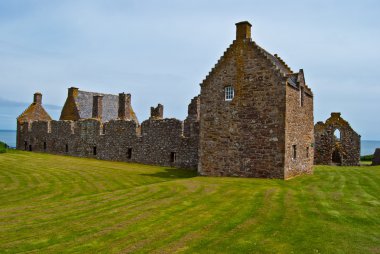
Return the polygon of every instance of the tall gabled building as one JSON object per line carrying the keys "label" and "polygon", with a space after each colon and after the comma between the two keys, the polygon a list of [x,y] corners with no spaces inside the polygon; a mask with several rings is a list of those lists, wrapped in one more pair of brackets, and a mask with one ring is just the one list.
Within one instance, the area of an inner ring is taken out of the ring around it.
{"label": "tall gabled building", "polygon": [[278,178],[286,179],[300,174],[312,172],[313,158],[313,93],[306,84],[303,71],[293,72],[279,56],[272,55],[256,44],[251,38],[251,24],[247,22],[236,23],[236,38],[201,84],[200,105],[200,145],[198,171],[203,175]]}

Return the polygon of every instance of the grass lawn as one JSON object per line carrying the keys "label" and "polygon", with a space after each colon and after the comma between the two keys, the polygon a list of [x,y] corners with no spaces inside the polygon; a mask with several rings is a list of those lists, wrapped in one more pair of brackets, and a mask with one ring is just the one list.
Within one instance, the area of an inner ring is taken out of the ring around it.
{"label": "grass lawn", "polygon": [[193,171],[154,166],[95,160],[17,151],[0,154],[0,253],[26,252],[31,253],[147,253],[306,253],[380,253],[380,167],[339,167],[321,166],[315,167],[314,175],[298,177],[287,181],[280,180],[200,177]]}

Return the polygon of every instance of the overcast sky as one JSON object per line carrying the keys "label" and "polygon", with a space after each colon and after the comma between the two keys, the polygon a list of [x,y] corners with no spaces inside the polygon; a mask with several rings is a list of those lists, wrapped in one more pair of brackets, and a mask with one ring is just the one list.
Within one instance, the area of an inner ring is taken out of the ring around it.
{"label": "overcast sky", "polygon": [[[62,107],[67,95],[67,88],[74,85],[82,90],[116,94],[122,92],[132,93],[132,103],[140,121],[148,117],[150,107],[159,103],[164,104],[166,117],[186,118],[189,100],[200,92],[199,85],[235,37],[235,23],[246,20],[252,23],[252,39],[271,53],[278,53],[295,72],[303,68],[307,83],[314,93],[315,121],[326,120],[332,111],[338,111],[364,139],[380,140],[380,33],[380,1],[375,0],[345,1],[323,0],[313,1],[253,1],[224,0],[212,1],[198,0],[174,1],[162,0],[152,1],[142,0],[138,1],[126,0],[115,1],[77,0],[69,1],[37,0],[33,1],[1,0],[0,7],[0,129],[14,129],[16,117],[21,109],[12,106],[31,102],[34,91],[43,92],[43,103]],[[60,110],[52,105],[48,110],[56,120],[59,116]]]}

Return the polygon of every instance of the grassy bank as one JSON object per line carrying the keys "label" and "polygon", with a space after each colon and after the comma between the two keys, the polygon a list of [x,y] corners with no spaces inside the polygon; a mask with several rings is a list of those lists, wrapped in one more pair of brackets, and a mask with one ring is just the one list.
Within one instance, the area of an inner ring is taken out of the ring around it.
{"label": "grassy bank", "polygon": [[0,156],[0,252],[57,253],[67,252],[88,253],[151,252],[170,253],[174,252],[193,253],[367,253],[380,253],[380,167],[339,167],[317,166],[313,175],[295,178],[288,181],[277,180],[199,177],[193,171],[135,164],[94,160],[15,151],[11,151]]}

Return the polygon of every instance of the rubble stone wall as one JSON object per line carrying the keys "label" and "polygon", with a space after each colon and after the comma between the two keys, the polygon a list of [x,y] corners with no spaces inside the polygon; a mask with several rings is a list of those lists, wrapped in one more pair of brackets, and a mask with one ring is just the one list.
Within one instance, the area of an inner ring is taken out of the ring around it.
{"label": "rubble stone wall", "polygon": [[285,178],[290,178],[302,174],[308,174],[312,173],[312,169],[314,157],[314,149],[313,145],[314,139],[314,130],[313,107],[313,98],[307,92],[304,82],[301,80],[298,87],[294,87],[290,85],[286,85],[286,125],[285,134],[286,138],[285,153]]}
{"label": "rubble stone wall", "polygon": [[[335,164],[346,166],[355,166],[360,164],[360,143],[361,137],[351,127],[349,123],[342,118],[340,113],[331,113],[331,117],[324,122],[318,122],[315,126],[315,153],[314,164],[330,165]],[[334,133],[337,129],[340,133],[340,137],[336,137]]]}
{"label": "rubble stone wall", "polygon": [[[200,108],[201,115],[200,120],[200,159],[198,170],[202,175],[256,177],[273,178],[284,178],[285,128],[285,86],[280,84],[285,78],[277,71],[273,65],[253,42],[247,41],[235,41],[227,50],[210,74],[201,85]],[[226,86],[232,86],[235,94],[232,101],[225,101],[225,90]]]}
{"label": "rubble stone wall", "polygon": [[[18,134],[20,142],[16,145],[19,150],[29,150],[48,153],[102,159],[107,160],[136,162],[150,164],[196,169],[198,161],[198,133],[192,133],[188,136],[183,135],[184,125],[182,121],[174,119],[145,120],[141,126],[141,135],[139,135],[139,126],[132,120],[112,120],[103,124],[99,119],[87,119],[76,121],[65,120],[55,121],[36,121],[20,123],[18,127],[19,131]],[[188,123],[194,125],[194,122]],[[192,130],[197,131],[193,127]]]}

